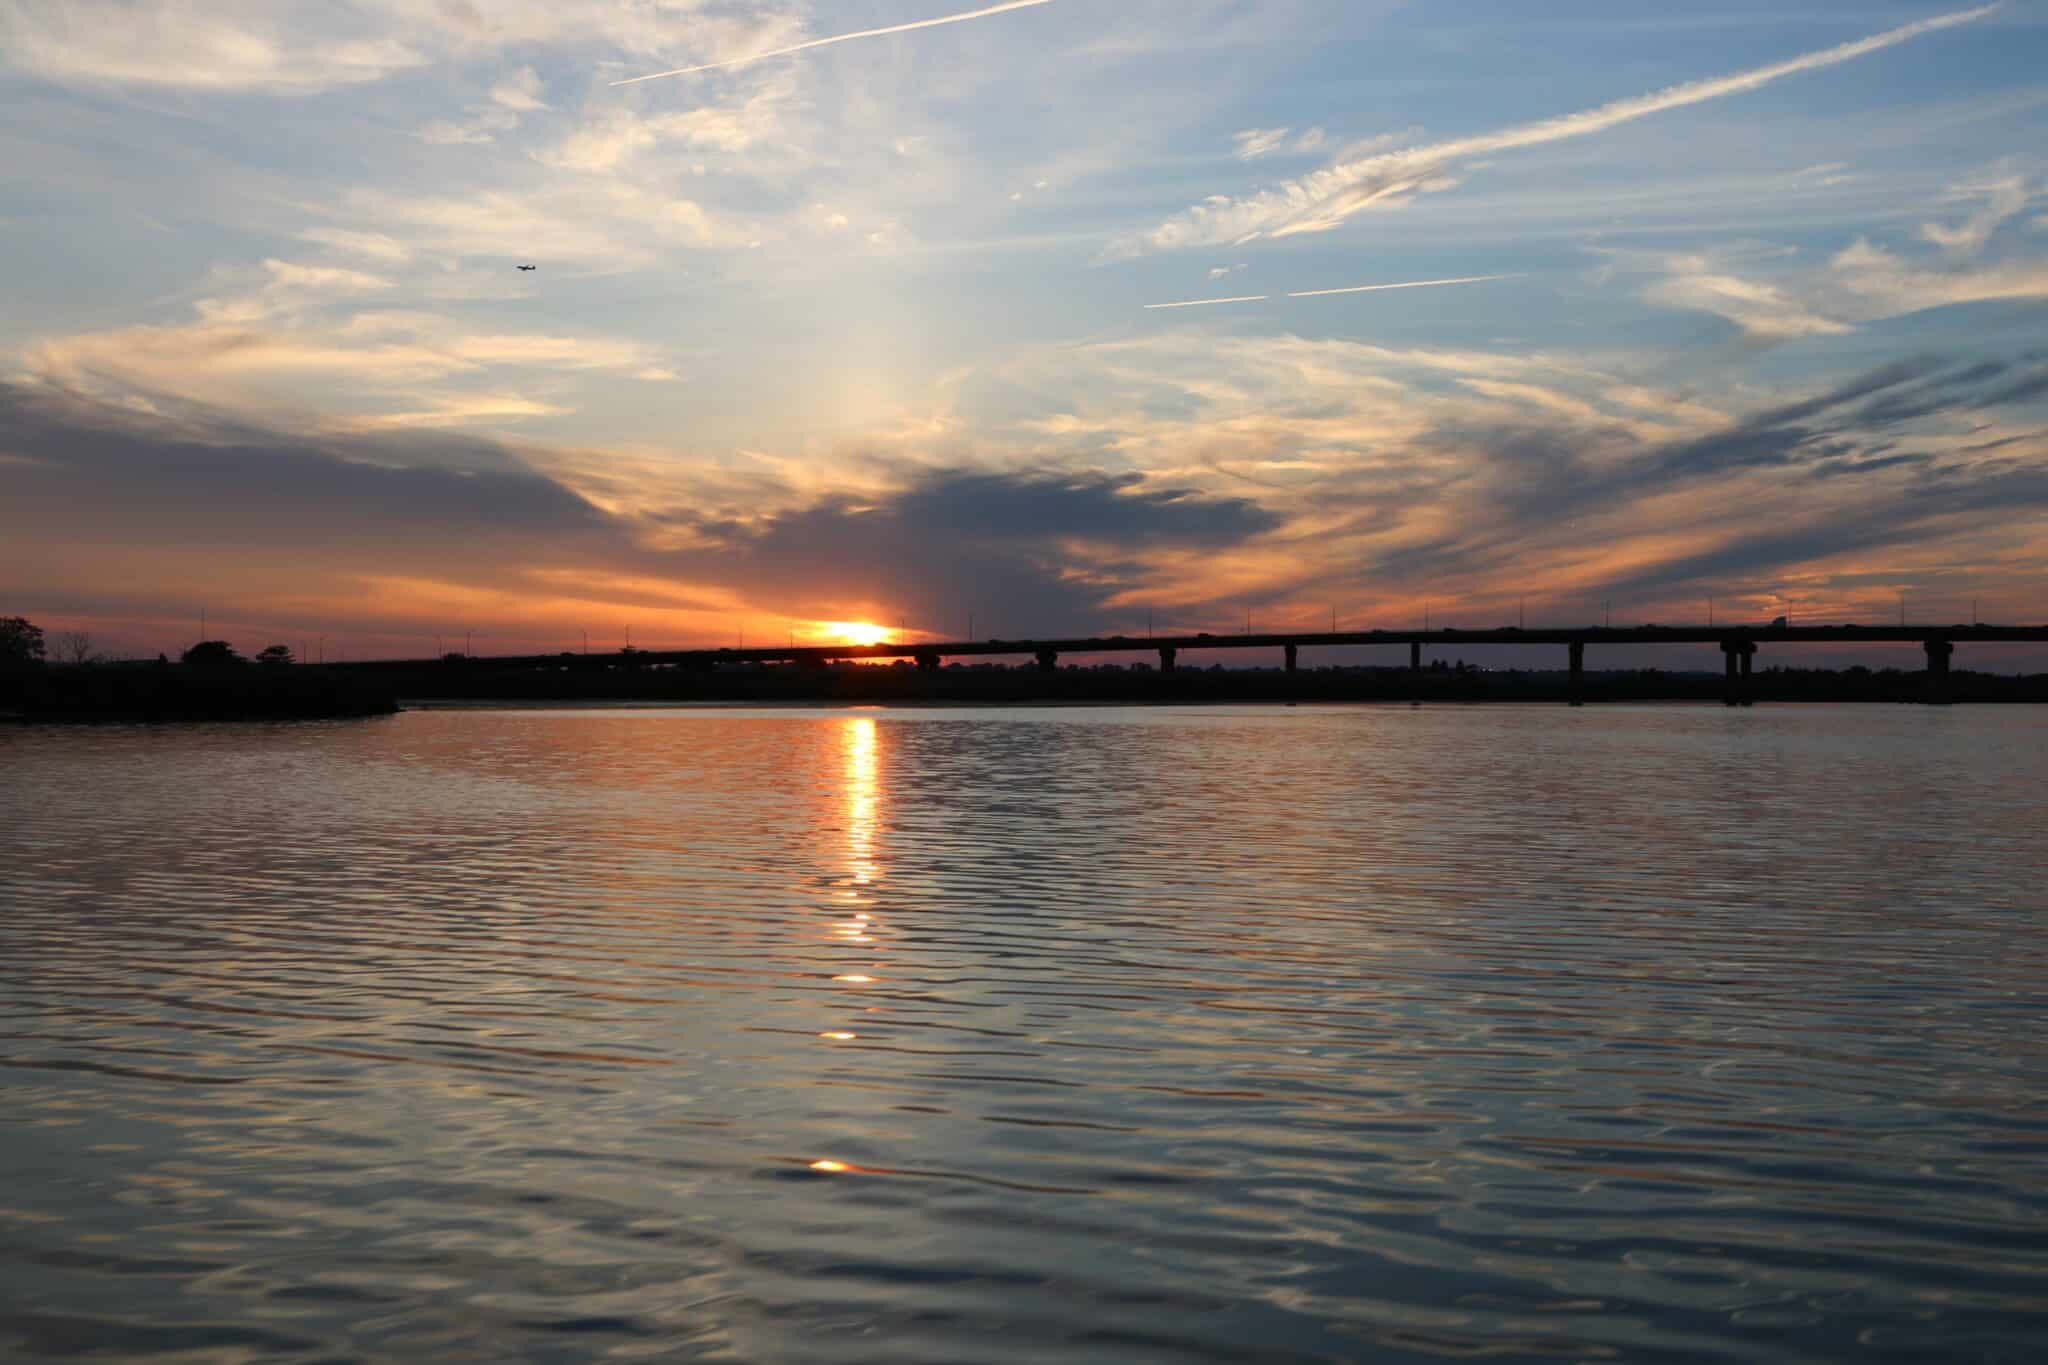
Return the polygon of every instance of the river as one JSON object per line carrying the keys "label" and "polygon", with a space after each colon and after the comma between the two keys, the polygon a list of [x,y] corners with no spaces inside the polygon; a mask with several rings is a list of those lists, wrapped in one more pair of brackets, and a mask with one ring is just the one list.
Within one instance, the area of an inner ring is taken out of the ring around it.
{"label": "river", "polygon": [[931,710],[442,710],[338,724],[0,730],[0,1357],[263,1361],[719,1358],[765,1361],[2043,1360],[2048,1346],[2048,711],[2026,708],[1624,706]]}

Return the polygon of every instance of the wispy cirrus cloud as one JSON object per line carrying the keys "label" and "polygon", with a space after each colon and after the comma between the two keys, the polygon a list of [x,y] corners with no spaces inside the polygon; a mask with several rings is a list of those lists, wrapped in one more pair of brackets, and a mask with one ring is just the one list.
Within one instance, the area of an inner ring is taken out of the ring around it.
{"label": "wispy cirrus cloud", "polygon": [[[611,60],[646,60],[681,51],[718,62],[744,53],[766,32],[790,31],[795,21],[787,0],[762,0],[768,12],[741,17],[717,0],[664,0],[643,5],[606,0],[388,0],[212,0],[202,5],[183,0],[0,0],[0,62],[67,85],[126,85],[292,98],[374,82],[458,60],[471,61],[507,52],[568,44]],[[518,89],[498,86],[490,102],[513,112],[522,111]]]}
{"label": "wispy cirrus cloud", "polygon": [[424,125],[417,134],[424,141],[440,145],[476,144],[493,141],[497,136],[518,126],[523,115],[545,109],[539,77],[530,66],[508,74],[493,86],[486,101],[472,109],[466,119],[459,121],[437,120]]}
{"label": "wispy cirrus cloud", "polygon": [[289,96],[375,81],[429,64],[433,58],[414,33],[396,36],[364,15],[339,13],[315,43],[305,42],[287,17],[271,7],[254,5],[114,4],[99,0],[60,5],[8,0],[0,8],[0,61],[66,83],[155,85],[207,91],[240,91]]}
{"label": "wispy cirrus cloud", "polygon": [[[265,262],[265,277],[240,289],[195,300],[191,322],[132,326],[42,339],[22,352],[23,372],[41,384],[80,395],[152,406],[164,401],[204,404],[261,415],[288,411],[315,427],[433,426],[566,415],[576,407],[545,397],[503,391],[514,375],[555,385],[564,374],[601,373],[624,377],[674,378],[652,348],[631,340],[582,334],[484,331],[439,314],[413,309],[360,309],[364,298],[389,294],[394,281],[359,271],[273,260]],[[309,383],[324,392],[327,414],[305,414],[297,395]]]}
{"label": "wispy cirrus cloud", "polygon": [[[1914,357],[1818,387],[1795,387],[1719,408],[1571,356],[1406,350],[1300,337],[1246,337],[1190,327],[1079,350],[1043,386],[1070,405],[1055,430],[1067,440],[1087,439],[1163,479],[1213,493],[1240,489],[1283,517],[1280,529],[1204,561],[1149,561],[1139,573],[1147,592],[1214,595],[1193,604],[1198,614],[1231,599],[1281,605],[1329,600],[1397,605],[1424,585],[1439,600],[1502,601],[1512,582],[1548,599],[1589,605],[1608,593],[1642,602],[1696,593],[1702,583],[1751,590],[1780,609],[1848,616],[1867,598],[1875,567],[2025,560],[2048,538],[2048,434],[2036,406],[2048,393],[2048,373],[2038,362]],[[1996,525],[2006,537],[1993,555],[1983,538]]]}
{"label": "wispy cirrus cloud", "polygon": [[1965,269],[1928,269],[1860,238],[1830,261],[1833,283],[1858,311],[1869,317],[1890,317],[1948,305],[2004,299],[2048,299],[2048,260],[2019,260]]}
{"label": "wispy cirrus cloud", "polygon": [[1776,285],[1715,270],[1704,257],[1688,256],[1671,260],[1666,277],[1651,284],[1642,292],[1645,301],[1675,309],[1713,314],[1734,323],[1750,336],[1765,340],[1787,340],[1802,337],[1843,334],[1854,330],[1852,324],[1821,314]]}
{"label": "wispy cirrus cloud", "polygon": [[1310,175],[1242,199],[1218,195],[1186,210],[1144,234],[1115,243],[1111,257],[1332,230],[1363,210],[1402,204],[1420,194],[1453,187],[1473,158],[1593,135],[1656,114],[1759,89],[1778,80],[1840,64],[1943,30],[1983,18],[2001,7],[1995,3],[1906,24],[1868,37],[1735,74],[1680,84],[1645,96],[1614,101],[1591,109],[1479,135],[1340,161]]}
{"label": "wispy cirrus cloud", "polygon": [[1004,0],[1004,2],[967,12],[828,36],[751,54],[726,58],[686,67],[613,81],[610,85],[621,86],[740,65],[848,42],[968,22],[1019,10],[1051,4],[1055,0]]}
{"label": "wispy cirrus cloud", "polygon": [[681,150],[697,155],[714,152],[747,157],[745,169],[759,173],[788,174],[806,161],[795,128],[799,101],[796,81],[779,73],[750,87],[743,97],[724,102],[706,102],[682,111],[648,114],[618,105],[588,110],[567,137],[535,154],[542,163],[553,168],[592,172],[610,172],[641,155],[658,149]]}
{"label": "wispy cirrus cloud", "polygon": [[1985,184],[1962,186],[1951,192],[1951,199],[1964,200],[1981,197],[1984,202],[1962,222],[1957,224],[1927,223],[1920,228],[1920,236],[1955,257],[1968,257],[1979,253],[2000,227],[2027,207],[2034,193],[2027,181],[2019,175],[2007,175]]}
{"label": "wispy cirrus cloud", "polygon": [[316,227],[304,230],[298,234],[300,239],[351,255],[360,256],[390,264],[400,264],[410,259],[413,253],[405,244],[383,233],[346,229]]}
{"label": "wispy cirrus cloud", "polygon": [[1923,250],[1912,256],[1860,236],[1820,264],[1805,264],[1789,248],[1773,252],[1779,267],[1775,279],[1741,273],[1741,263],[1713,253],[1688,253],[1654,258],[1660,277],[1642,290],[1643,300],[1661,306],[1716,315],[1736,324],[1748,337],[1767,342],[1846,334],[1863,324],[1957,304],[2048,298],[2048,261],[2037,255],[2005,253],[2005,259],[1978,260],[2001,226],[2025,210],[2033,193],[2022,177],[2005,177],[1962,185],[1944,197],[1951,202],[1981,199],[1983,204],[1958,224],[1923,223],[1917,238],[1940,249],[1937,257]]}
{"label": "wispy cirrus cloud", "polygon": [[1299,133],[1288,127],[1275,128],[1251,128],[1233,134],[1234,154],[1238,159],[1250,161],[1278,153],[1305,155],[1320,149],[1328,139],[1325,130],[1319,127],[1312,127]]}

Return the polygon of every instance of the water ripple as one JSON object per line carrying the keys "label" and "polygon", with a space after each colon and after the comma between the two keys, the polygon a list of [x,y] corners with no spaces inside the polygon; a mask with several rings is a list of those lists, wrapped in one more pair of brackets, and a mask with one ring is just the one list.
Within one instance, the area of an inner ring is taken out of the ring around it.
{"label": "water ripple", "polygon": [[601,1355],[836,1361],[1523,1359],[2035,1361],[2048,1351],[2048,982],[2040,816],[2048,721],[2031,710],[1625,708],[430,712],[359,724],[0,732],[0,1277],[0,1353],[15,1358],[579,1360]]}

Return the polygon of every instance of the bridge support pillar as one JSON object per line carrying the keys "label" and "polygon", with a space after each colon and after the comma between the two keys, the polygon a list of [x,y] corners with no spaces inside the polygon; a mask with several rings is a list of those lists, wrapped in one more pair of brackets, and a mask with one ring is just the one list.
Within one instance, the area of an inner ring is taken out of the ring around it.
{"label": "bridge support pillar", "polygon": [[1158,649],[1160,672],[1165,673],[1172,673],[1176,671],[1178,650],[1174,647],[1166,646]]}
{"label": "bridge support pillar", "polygon": [[1579,707],[1584,705],[1584,654],[1585,646],[1583,641],[1574,641],[1569,643],[1569,677],[1568,698],[1571,706]]}
{"label": "bridge support pillar", "polygon": [[934,673],[938,671],[941,665],[940,655],[934,651],[919,651],[914,657],[919,671],[927,673]]}
{"label": "bridge support pillar", "polygon": [[1412,641],[1410,648],[1410,660],[1409,667],[1411,672],[1419,674],[1422,668],[1422,646],[1420,641]]}
{"label": "bridge support pillar", "polygon": [[1954,648],[1953,642],[1945,639],[1928,639],[1923,645],[1927,658],[1927,684],[1925,700],[1928,704],[1945,705],[1951,701],[1950,666]]}
{"label": "bridge support pillar", "polygon": [[1289,643],[1284,646],[1285,670],[1289,675],[1297,672],[1298,664],[1298,648],[1296,644]]}
{"label": "bridge support pillar", "polygon": [[1050,649],[1040,649],[1035,656],[1040,672],[1049,673],[1057,672],[1057,651]]}
{"label": "bridge support pillar", "polygon": [[1743,639],[1728,639],[1721,642],[1725,663],[1725,687],[1724,700],[1727,707],[1751,705],[1750,688],[1752,661],[1756,648],[1754,642]]}

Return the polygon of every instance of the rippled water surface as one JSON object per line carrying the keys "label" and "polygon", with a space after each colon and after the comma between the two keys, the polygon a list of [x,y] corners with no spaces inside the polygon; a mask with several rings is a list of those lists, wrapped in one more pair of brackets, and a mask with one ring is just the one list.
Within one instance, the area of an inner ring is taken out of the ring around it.
{"label": "rippled water surface", "polygon": [[2048,716],[2023,708],[418,712],[369,723],[0,733],[0,1355],[323,1361],[717,1356],[762,1361],[1632,1360],[2043,1360],[2048,1343]]}

